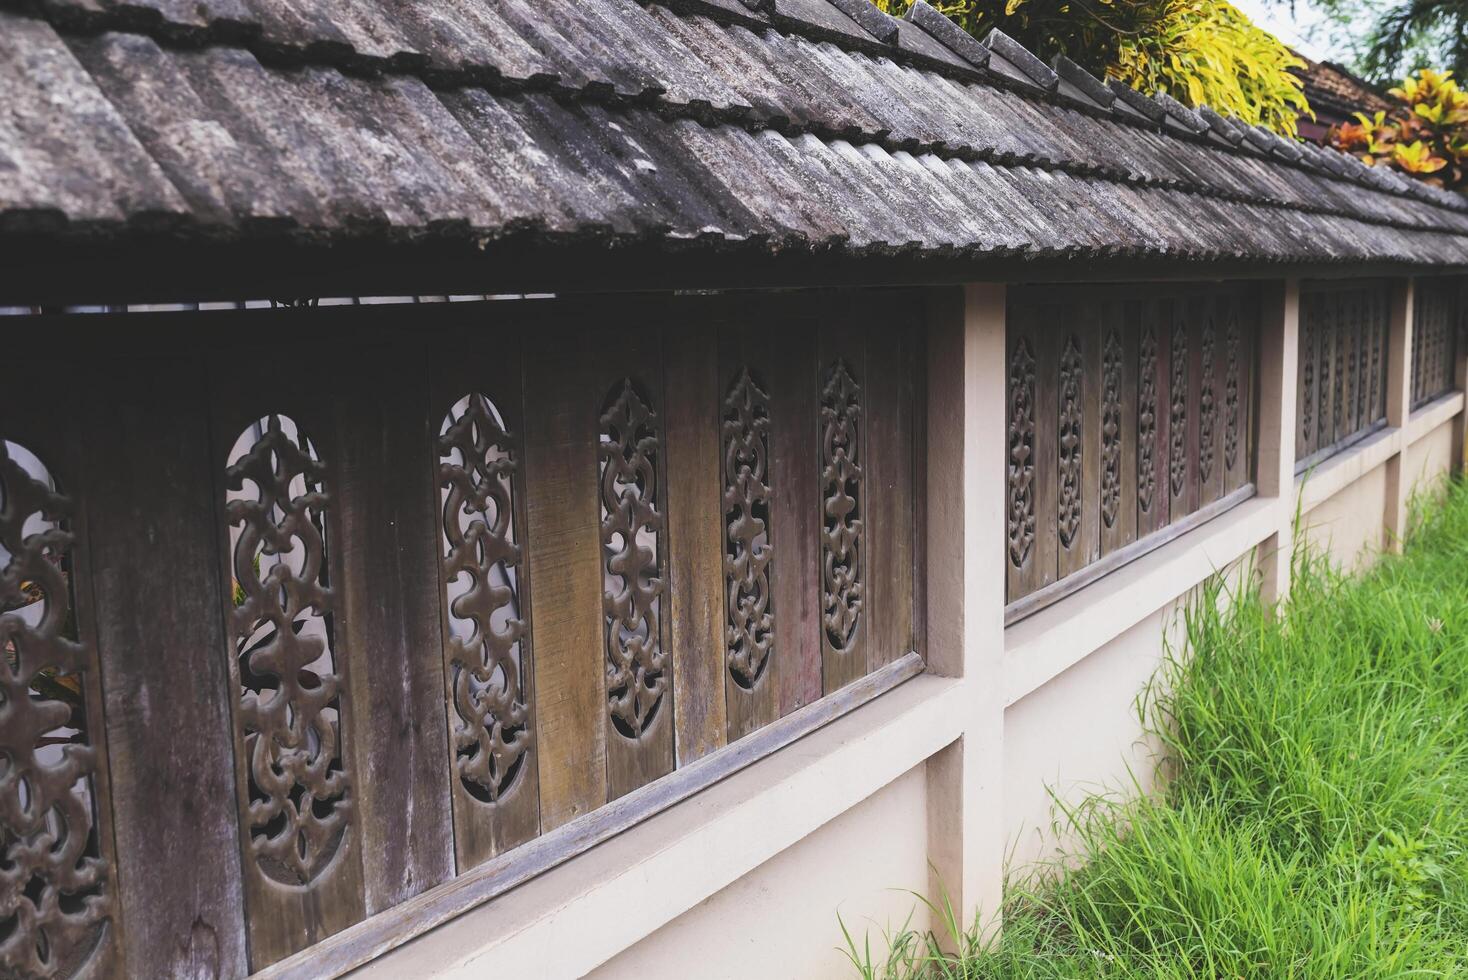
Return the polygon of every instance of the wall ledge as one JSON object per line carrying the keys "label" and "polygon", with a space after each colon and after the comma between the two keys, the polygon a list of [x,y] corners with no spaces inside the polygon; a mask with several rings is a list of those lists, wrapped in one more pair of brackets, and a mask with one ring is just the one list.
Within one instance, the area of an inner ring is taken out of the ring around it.
{"label": "wall ledge", "polygon": [[585,974],[838,817],[962,736],[967,701],[961,680],[921,674],[812,733],[568,861],[361,966],[354,976],[479,977],[489,971],[502,976],[579,976]]}
{"label": "wall ledge", "polygon": [[1012,705],[1141,622],[1218,571],[1238,560],[1275,533],[1281,525],[1280,499],[1254,497],[1047,608],[1005,629],[1003,673],[1006,708]]}

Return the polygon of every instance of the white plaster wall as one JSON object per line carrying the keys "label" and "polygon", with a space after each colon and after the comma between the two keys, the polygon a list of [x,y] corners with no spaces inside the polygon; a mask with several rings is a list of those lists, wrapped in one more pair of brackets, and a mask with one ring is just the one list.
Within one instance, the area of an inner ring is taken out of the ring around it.
{"label": "white plaster wall", "polygon": [[1333,563],[1344,569],[1355,570],[1381,550],[1383,540],[1386,505],[1386,465],[1374,468],[1302,516],[1303,535],[1313,546],[1326,549]]}
{"label": "white plaster wall", "polygon": [[1054,805],[1049,791],[1053,789],[1062,800],[1072,803],[1098,791],[1136,792],[1137,785],[1149,792],[1156,747],[1143,737],[1135,706],[1137,697],[1163,661],[1165,625],[1173,624],[1176,636],[1177,622],[1172,606],[1149,617],[1005,710],[1004,800],[1006,833],[1011,846],[1010,867],[1017,870],[1032,862],[1049,858],[1066,843],[1052,832]]}
{"label": "white plaster wall", "polygon": [[1404,475],[1408,485],[1415,491],[1435,491],[1442,487],[1446,475],[1450,473],[1453,437],[1452,429],[1454,423],[1450,420],[1416,441],[1406,450]]}
{"label": "white plaster wall", "polygon": [[589,974],[596,980],[646,980],[650,977],[696,978],[703,980],[758,978],[765,980],[850,980],[854,970],[837,948],[844,946],[837,913],[857,940],[870,932],[873,951],[885,950],[883,930],[897,931],[912,917],[911,926],[922,931],[929,925],[911,892],[927,892],[928,864],[925,766],[919,765],[841,816],[661,928]]}

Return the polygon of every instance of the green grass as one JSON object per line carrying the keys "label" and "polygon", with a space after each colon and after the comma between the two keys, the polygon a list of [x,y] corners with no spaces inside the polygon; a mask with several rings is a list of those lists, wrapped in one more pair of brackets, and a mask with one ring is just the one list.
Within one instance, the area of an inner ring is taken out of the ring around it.
{"label": "green grass", "polygon": [[1087,860],[1078,870],[1051,869],[1008,887],[1003,938],[986,946],[934,908],[944,941],[907,931],[883,938],[877,954],[851,940],[847,954],[868,979],[1073,977],[1274,978],[1468,977],[1468,489],[1457,487],[1444,505],[1420,511],[1405,557],[1384,559],[1365,578],[1342,578],[1315,556],[1299,560],[1288,610],[1273,618],[1250,590],[1219,603],[1221,583],[1208,587],[1186,616],[1187,655],[1170,658],[1140,705],[1147,723],[1168,748],[1167,789],[1148,800],[1094,799],[1064,815]]}

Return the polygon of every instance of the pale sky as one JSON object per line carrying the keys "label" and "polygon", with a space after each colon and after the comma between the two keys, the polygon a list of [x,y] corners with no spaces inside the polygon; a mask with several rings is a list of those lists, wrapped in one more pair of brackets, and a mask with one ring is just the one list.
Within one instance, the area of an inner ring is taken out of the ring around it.
{"label": "pale sky", "polygon": [[1342,60],[1341,54],[1332,52],[1322,38],[1313,41],[1304,36],[1309,27],[1322,23],[1323,17],[1312,6],[1308,0],[1296,0],[1295,16],[1292,20],[1287,3],[1269,3],[1264,0],[1232,0],[1233,4],[1256,24],[1274,34],[1289,45],[1314,60]]}

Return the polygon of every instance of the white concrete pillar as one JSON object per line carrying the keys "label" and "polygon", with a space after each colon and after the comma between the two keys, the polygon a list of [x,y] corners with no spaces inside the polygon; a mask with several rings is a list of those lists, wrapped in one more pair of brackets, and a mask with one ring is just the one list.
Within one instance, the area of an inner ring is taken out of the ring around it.
{"label": "white concrete pillar", "polygon": [[980,915],[988,928],[997,927],[1002,899],[1004,847],[1003,806],[1003,686],[1000,675],[1003,648],[1004,566],[999,556],[1004,538],[1005,456],[1005,290],[1002,285],[979,284],[934,291],[929,296],[927,444],[927,617],[928,673],[959,679],[965,707],[964,735],[927,762],[929,852],[932,865],[931,900],[947,895],[964,927]]}
{"label": "white concrete pillar", "polygon": [[[1468,392],[1468,278],[1463,278],[1458,289],[1458,320],[1452,327],[1455,334],[1455,356],[1453,374],[1454,390]],[[1452,422],[1452,448],[1451,465],[1453,474],[1462,474],[1468,459],[1464,457],[1468,450],[1468,403]]]}
{"label": "white concrete pillar", "polygon": [[1296,511],[1294,491],[1295,439],[1298,426],[1297,413],[1300,283],[1296,278],[1267,282],[1261,298],[1258,453],[1256,488],[1260,497],[1278,499],[1277,531],[1262,543],[1258,554],[1262,593],[1266,602],[1277,603],[1289,594],[1294,518]]}
{"label": "white concrete pillar", "polygon": [[[1393,284],[1388,342],[1387,427],[1403,430],[1407,425],[1411,408],[1412,351],[1415,292],[1415,279],[1405,278]],[[1410,487],[1405,468],[1406,444],[1402,439],[1398,451],[1388,459],[1385,465],[1385,503],[1383,548],[1388,551],[1400,551],[1406,530]]]}

